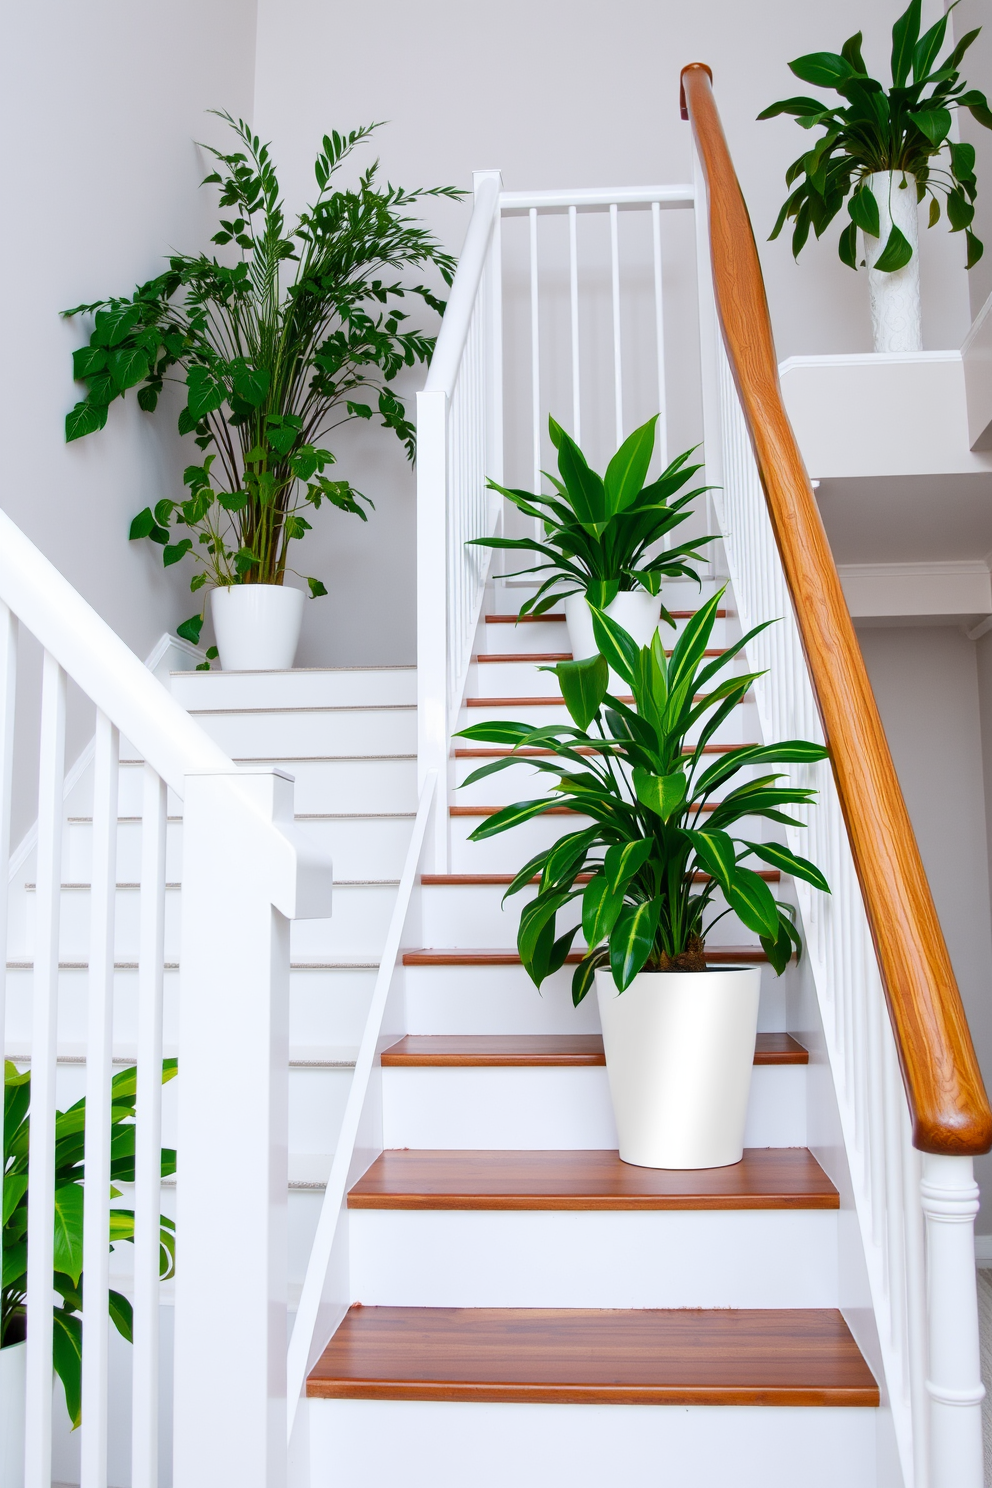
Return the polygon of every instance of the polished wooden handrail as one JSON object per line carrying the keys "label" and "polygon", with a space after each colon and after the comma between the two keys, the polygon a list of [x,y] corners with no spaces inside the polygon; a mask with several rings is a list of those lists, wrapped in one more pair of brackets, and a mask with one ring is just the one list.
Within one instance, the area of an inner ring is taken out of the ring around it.
{"label": "polished wooden handrail", "polygon": [[802,457],[783,405],[765,290],[751,224],[720,122],[709,68],[696,62],[682,70],[682,110],[692,127],[708,191],[709,230],[715,298],[729,362],[742,404],[822,723],[878,960],[913,1123],[913,1144],[925,1153],[977,1155],[992,1148],[992,1115],[952,966],[849,612]]}

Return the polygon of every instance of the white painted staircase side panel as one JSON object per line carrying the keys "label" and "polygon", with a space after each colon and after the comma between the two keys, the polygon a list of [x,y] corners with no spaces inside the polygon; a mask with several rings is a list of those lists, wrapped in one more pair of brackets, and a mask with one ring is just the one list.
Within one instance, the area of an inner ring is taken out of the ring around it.
{"label": "white painted staircase side panel", "polygon": [[322,706],[326,707],[412,704],[416,703],[416,670],[414,666],[298,669],[286,671],[229,672],[213,670],[209,672],[185,671],[171,674],[171,693],[181,705],[195,715],[201,709],[255,709]]}

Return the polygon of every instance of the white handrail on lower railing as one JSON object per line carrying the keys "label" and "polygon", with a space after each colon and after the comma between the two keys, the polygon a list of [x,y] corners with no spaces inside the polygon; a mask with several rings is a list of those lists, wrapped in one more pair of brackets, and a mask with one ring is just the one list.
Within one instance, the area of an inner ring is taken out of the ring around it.
{"label": "white handrail on lower railing", "polygon": [[[417,523],[418,766],[420,784],[434,770],[447,794],[451,735],[465,688],[491,557],[486,549],[466,545],[469,539],[491,536],[499,520],[500,502],[486,491],[487,477],[502,480],[500,255],[499,250],[500,174],[494,171],[476,173],[474,209],[425,386],[417,400],[418,448]],[[432,851],[435,871],[447,871],[449,822],[439,812]]]}
{"label": "white handrail on lower railing", "polygon": [[[81,1488],[105,1488],[107,1477],[110,1095],[114,1005],[116,866],[120,736],[124,733],[145,760],[137,970],[138,1076],[134,1187],[133,1365],[131,1481],[135,1488],[156,1488],[159,1457],[159,1257],[161,1078],[168,787],[185,802],[181,965],[178,1217],[181,1239],[176,1283],[175,1488],[199,1488],[203,1482],[237,1481],[239,1488],[276,1488],[285,1481],[285,1217],[287,1122],[289,919],[330,914],[331,862],[294,824],[292,781],[274,769],[239,770],[15,525],[0,511],[0,885],[8,883],[18,630],[28,631],[43,647],[32,987],[31,1094],[28,1205],[25,1485],[48,1488],[51,1480],[56,1077],[58,1052],[67,685],[71,677],[97,709],[94,753],[88,1008],[82,1399]],[[242,1219],[238,1245],[224,1255],[226,1286],[217,1286],[217,1242],[237,1210]],[[0,945],[0,1027],[5,1027],[7,933]]]}
{"label": "white handrail on lower railing", "polygon": [[[973,1234],[978,1198],[970,1157],[931,1156],[916,1151],[892,1030],[842,811],[829,764],[806,767],[807,780],[820,794],[803,831],[788,829],[789,846],[818,863],[831,886],[831,896],[820,896],[798,880],[795,886],[836,1096],[868,1276],[886,1390],[905,1484],[914,1488],[982,1488],[981,1399]],[[748,668],[764,673],[754,685],[763,739],[823,738],[799,636],[741,406],[722,346],[715,355],[723,490],[715,497],[735,599],[743,628],[776,621],[748,646]]]}
{"label": "white handrail on lower railing", "polygon": [[384,1026],[403,940],[421,870],[431,811],[444,809],[437,773],[431,770],[422,787],[417,814],[385,940],[340,1131],[290,1341],[287,1372],[288,1430],[290,1437],[308,1374],[352,1302],[348,1288],[347,1253],[340,1227],[349,1189],[382,1151],[380,1110],[375,1104],[380,1092],[374,1081],[382,1048],[397,1039],[404,1030],[386,1030]]}

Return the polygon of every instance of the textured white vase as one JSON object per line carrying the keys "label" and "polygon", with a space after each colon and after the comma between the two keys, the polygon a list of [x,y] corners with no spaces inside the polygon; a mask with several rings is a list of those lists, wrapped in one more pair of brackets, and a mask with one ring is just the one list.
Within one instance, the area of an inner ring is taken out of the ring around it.
{"label": "textured white vase", "polygon": [[596,985],[610,1088],[622,1160],[637,1166],[677,1169],[700,1169],[731,1165],[741,1160],[754,1054],[761,970],[750,967],[697,972],[641,972],[624,992],[619,994],[609,969],[596,971]]}
{"label": "textured white vase", "polygon": [[[920,295],[918,205],[914,178],[899,171],[878,173],[870,176],[868,182],[878,205],[880,224],[879,237],[862,234],[868,273],[874,347],[875,352],[910,352],[922,350],[921,299]],[[891,273],[882,272],[872,267],[883,251],[893,225],[899,228],[914,251],[906,267]]]}
{"label": "textured white vase", "polygon": [[26,1343],[22,1342],[0,1349],[0,1488],[23,1488],[24,1482]]}
{"label": "textured white vase", "polygon": [[211,611],[222,669],[226,671],[288,670],[292,667],[299,639],[305,598],[303,591],[285,586],[262,584],[245,584],[212,590]]}
{"label": "textured white vase", "polygon": [[[646,590],[640,588],[618,593],[604,612],[628,632],[639,646],[649,645],[659,623],[661,607],[661,595],[652,596]],[[591,613],[584,592],[570,594],[565,600],[565,617],[573,659],[583,659],[598,654],[598,649],[594,637]]]}

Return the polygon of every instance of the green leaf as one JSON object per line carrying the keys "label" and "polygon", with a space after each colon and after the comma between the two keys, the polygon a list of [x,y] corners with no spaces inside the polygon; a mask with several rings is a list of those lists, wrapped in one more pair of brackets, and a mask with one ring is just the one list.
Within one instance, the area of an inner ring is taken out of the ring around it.
{"label": "green leaf", "polygon": [[947,18],[946,13],[921,37],[914,50],[912,70],[914,81],[920,82],[928,76],[943,44],[946,31]]}
{"label": "green leaf", "polygon": [[984,249],[982,243],[972,231],[966,230],[967,257],[966,268],[969,269],[981,259]]}
{"label": "green leaf", "polygon": [[107,424],[108,410],[106,404],[96,406],[87,402],[78,402],[66,416],[65,423],[65,438],[67,443],[102,429]]}
{"label": "green leaf", "polygon": [[768,864],[809,883],[823,892],[830,893],[829,886],[824,876],[816,866],[804,858],[793,854],[787,847],[773,843],[746,843],[751,852],[760,859]]}
{"label": "green leaf", "polygon": [[767,883],[751,870],[737,866],[733,878],[726,886],[721,885],[728,903],[746,927],[759,935],[773,937],[778,935],[779,912]]}
{"label": "green leaf", "polygon": [[151,507],[146,507],[133,518],[129,531],[129,539],[133,541],[149,537],[157,525]]}
{"label": "green leaf", "polygon": [[595,641],[603,658],[624,682],[632,686],[638,663],[639,648],[625,630],[615,621],[596,608],[590,606]]}
{"label": "green leaf", "polygon": [[322,597],[327,595],[328,591],[321,580],[308,576],[307,581],[310,590],[310,594],[312,598]]}
{"label": "green leaf", "polygon": [[187,373],[188,396],[187,409],[190,418],[197,421],[221,407],[227,396],[225,387],[215,379],[206,367],[192,366]]}
{"label": "green leaf", "polygon": [[83,1263],[83,1189],[79,1183],[71,1183],[55,1188],[55,1201],[54,1267],[68,1276],[78,1285]]}
{"label": "green leaf", "polygon": [[760,943],[771,965],[777,976],[781,976],[787,968],[793,952],[793,944],[785,922],[780,919],[777,929],[777,933],[773,936],[760,935]]}
{"label": "green leaf", "polygon": [[597,715],[606,695],[609,683],[609,671],[606,661],[599,655],[584,659],[564,662],[539,669],[553,672],[558,679],[567,710],[578,728],[586,732],[592,721]]}
{"label": "green leaf", "polygon": [[912,259],[913,251],[911,246],[897,226],[893,225],[884,249],[872,267],[882,272],[894,272],[906,266]]}
{"label": "green leaf", "polygon": [[685,832],[693,846],[700,867],[719,883],[724,890],[733,881],[737,868],[735,848],[732,840],[727,833],[719,830],[709,830],[704,828]]}
{"label": "green leaf", "polygon": [[604,529],[610,515],[605,486],[602,478],[590,469],[582,453],[572,439],[562,431],[558,454],[559,471],[567,489],[569,499],[579,524],[588,532],[597,534]]}
{"label": "green leaf", "polygon": [[687,780],[683,770],[677,770],[665,776],[659,776],[637,765],[632,772],[632,782],[638,800],[666,822],[684,802],[687,788]]}
{"label": "green leaf", "polygon": [[548,796],[534,800],[515,803],[504,808],[492,816],[485,819],[470,835],[470,840],[477,841],[497,834],[523,822],[545,811],[554,803]]}
{"label": "green leaf", "polygon": [[604,860],[604,871],[611,891],[615,892],[626,885],[651,857],[655,844],[651,837],[612,845],[607,851]]}
{"label": "green leaf", "polygon": [[870,187],[863,185],[848,200],[848,212],[854,223],[871,236],[878,237],[880,231],[879,210],[877,201]]}
{"label": "green leaf", "polygon": [[841,50],[841,56],[857,74],[867,75],[866,69],[861,50],[863,34],[859,31],[844,43]]}
{"label": "green leaf", "polygon": [[821,52],[805,55],[789,63],[790,70],[801,80],[821,87],[836,88],[838,83],[845,81],[852,76],[853,70],[850,64],[843,56],[827,52]]}
{"label": "green leaf", "polygon": [[659,415],[655,415],[626,439],[611,460],[605,474],[605,488],[610,513],[615,514],[626,510],[640,493],[643,488],[654,449],[656,423]]}
{"label": "green leaf", "polygon": [[914,111],[911,116],[914,122],[934,146],[938,146],[947,136],[951,127],[951,115],[948,109],[942,108],[934,108],[926,110]]}
{"label": "green leaf", "polygon": [[180,542],[170,545],[166,545],[163,550],[163,565],[167,567],[179,562],[193,546],[191,538],[183,538]]}
{"label": "green leaf", "polygon": [[614,891],[605,873],[596,873],[586,886],[582,898],[582,929],[587,946],[591,949],[597,947],[611,932],[623,905],[623,892]]}
{"label": "green leaf", "polygon": [[82,1319],[60,1308],[53,1310],[53,1362],[55,1370],[63,1384],[67,1408],[73,1430],[81,1424]]}
{"label": "green leaf", "polygon": [[578,964],[573,975],[571,987],[573,1005],[577,1007],[584,999],[593,985],[597,969],[608,962],[609,956],[608,950],[600,949],[590,953]]}
{"label": "green leaf", "polygon": [[142,349],[129,347],[113,351],[108,360],[109,370],[116,387],[122,392],[142,381],[148,376],[149,368],[148,357]]}
{"label": "green leaf", "polygon": [[130,1301],[117,1291],[109,1289],[109,1311],[110,1317],[118,1331],[128,1342],[133,1342],[133,1310]]}
{"label": "green leaf", "polygon": [[27,1175],[10,1172],[4,1174],[3,1187],[2,1224],[6,1225],[27,1191],[28,1181]]}
{"label": "green leaf", "polygon": [[117,345],[124,340],[140,319],[141,313],[140,306],[124,303],[108,310],[98,310],[95,317],[94,330],[90,343],[109,348]]}
{"label": "green leaf", "polygon": [[240,399],[254,407],[258,407],[264,402],[269,389],[271,379],[269,371],[265,368],[254,368],[246,367],[236,372],[233,379],[234,390]]}
{"label": "green leaf", "polygon": [[852,222],[842,230],[838,242],[838,254],[842,262],[852,269],[857,270],[857,226]]}
{"label": "green leaf", "polygon": [[661,903],[657,898],[647,902],[624,907],[619,914],[610,937],[610,963],[614,981],[620,991],[624,991],[643,968],[651,951],[659,923]]}
{"label": "green leaf", "polygon": [[179,637],[187,640],[195,645],[199,644],[200,636],[204,622],[203,614],[196,614],[177,626],[176,633]]}
{"label": "green leaf", "polygon": [[921,15],[921,0],[911,0],[908,8],[895,22],[892,32],[893,44],[891,58],[892,81],[895,87],[903,87],[908,80],[915,52],[920,35]]}
{"label": "green leaf", "polygon": [[947,194],[947,213],[952,231],[959,231],[970,226],[974,216],[974,206],[966,200],[963,194],[956,189]]}

